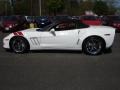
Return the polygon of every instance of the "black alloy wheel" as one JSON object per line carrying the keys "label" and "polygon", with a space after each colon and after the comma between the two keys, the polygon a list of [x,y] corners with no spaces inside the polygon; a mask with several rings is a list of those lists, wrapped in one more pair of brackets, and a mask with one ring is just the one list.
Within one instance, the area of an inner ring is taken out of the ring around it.
{"label": "black alloy wheel", "polygon": [[83,44],[83,51],[87,54],[92,55],[96,55],[101,54],[103,50],[105,45],[102,39],[98,37],[90,37],[86,39]]}
{"label": "black alloy wheel", "polygon": [[24,53],[28,51],[29,49],[29,45],[27,41],[27,40],[22,37],[14,37],[10,42],[10,47],[13,52],[18,53]]}

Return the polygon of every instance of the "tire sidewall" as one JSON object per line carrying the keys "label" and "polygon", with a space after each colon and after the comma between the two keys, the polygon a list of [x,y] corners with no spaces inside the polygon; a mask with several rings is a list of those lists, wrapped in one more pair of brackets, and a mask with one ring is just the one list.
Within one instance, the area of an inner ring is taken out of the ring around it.
{"label": "tire sidewall", "polygon": [[[18,36],[20,37],[13,37],[10,41],[10,48],[14,53],[23,53],[27,52],[29,48],[28,49],[29,46],[27,40],[22,37]],[[18,51],[14,50],[13,45],[14,40],[18,40],[16,39],[21,39],[23,42],[25,46],[25,49],[23,51],[19,52],[16,52]]]}
{"label": "tire sidewall", "polygon": [[[82,48],[84,49],[82,49],[85,54],[89,55],[93,55],[93,56],[102,54],[103,51],[105,47],[104,43],[102,39],[98,37],[93,37],[95,36],[91,37],[90,37],[86,39],[83,43]],[[94,38],[98,40],[101,44],[101,49],[99,50],[100,51],[94,54],[87,51],[86,44],[91,38]]]}

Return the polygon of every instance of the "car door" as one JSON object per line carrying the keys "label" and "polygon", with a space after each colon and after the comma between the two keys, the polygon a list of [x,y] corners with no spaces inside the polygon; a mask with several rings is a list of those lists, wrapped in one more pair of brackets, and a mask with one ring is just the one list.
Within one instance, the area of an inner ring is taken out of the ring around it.
{"label": "car door", "polygon": [[[69,48],[72,48],[77,46],[78,36],[78,28],[77,30],[75,26],[74,25],[76,24],[72,23],[67,23],[69,22],[65,23],[61,23],[51,28],[49,32],[43,32],[41,36],[41,47],[46,48],[51,48],[56,49],[54,48],[59,49],[57,48],[62,49],[67,48],[65,49]],[[69,25],[71,24],[71,26]]]}

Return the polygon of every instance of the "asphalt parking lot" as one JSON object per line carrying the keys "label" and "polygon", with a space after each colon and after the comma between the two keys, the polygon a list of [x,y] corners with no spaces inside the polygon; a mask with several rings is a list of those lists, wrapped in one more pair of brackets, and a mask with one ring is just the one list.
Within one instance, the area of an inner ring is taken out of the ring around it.
{"label": "asphalt parking lot", "polygon": [[120,90],[120,39],[120,33],[116,34],[115,41],[111,52],[106,53],[98,56],[91,56],[85,55],[82,53],[78,51],[42,51],[32,52],[24,54],[15,54],[10,52],[6,52],[2,47],[2,38],[7,34],[2,34],[0,31],[0,90]]}

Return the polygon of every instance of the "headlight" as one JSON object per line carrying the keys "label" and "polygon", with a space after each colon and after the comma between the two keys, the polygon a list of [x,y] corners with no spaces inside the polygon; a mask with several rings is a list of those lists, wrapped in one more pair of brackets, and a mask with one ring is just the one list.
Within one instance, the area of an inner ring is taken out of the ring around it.
{"label": "headlight", "polygon": [[112,25],[117,26],[117,24],[115,23]]}
{"label": "headlight", "polygon": [[9,28],[12,28],[12,25],[10,25]]}
{"label": "headlight", "polygon": [[4,29],[8,31],[10,29],[7,27]]}
{"label": "headlight", "polygon": [[44,24],[46,23],[42,23],[40,24]]}

